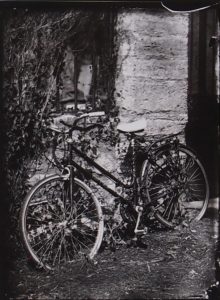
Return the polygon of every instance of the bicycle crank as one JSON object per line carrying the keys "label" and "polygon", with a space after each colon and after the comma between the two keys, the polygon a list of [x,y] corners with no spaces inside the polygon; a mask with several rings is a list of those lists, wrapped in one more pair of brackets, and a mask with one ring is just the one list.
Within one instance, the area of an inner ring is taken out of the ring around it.
{"label": "bicycle crank", "polygon": [[143,213],[143,207],[141,206],[136,206],[136,208],[135,208],[138,214],[136,224],[134,231],[135,235],[143,235],[148,233],[148,231],[147,227],[144,227],[144,229],[138,229],[140,222],[141,217]]}

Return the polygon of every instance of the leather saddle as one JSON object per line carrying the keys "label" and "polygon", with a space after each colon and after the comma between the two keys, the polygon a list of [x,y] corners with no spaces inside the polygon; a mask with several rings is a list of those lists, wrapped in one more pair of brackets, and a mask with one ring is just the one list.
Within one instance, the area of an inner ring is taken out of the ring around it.
{"label": "leather saddle", "polygon": [[137,121],[126,123],[119,123],[117,127],[117,129],[119,132],[126,133],[135,133],[144,131],[145,128],[146,130],[146,120],[144,119],[142,119]]}

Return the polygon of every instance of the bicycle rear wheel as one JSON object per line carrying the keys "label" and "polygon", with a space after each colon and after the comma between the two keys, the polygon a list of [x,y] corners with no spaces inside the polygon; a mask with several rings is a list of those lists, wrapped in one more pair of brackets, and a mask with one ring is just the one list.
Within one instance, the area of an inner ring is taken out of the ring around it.
{"label": "bicycle rear wheel", "polygon": [[[102,241],[104,226],[103,216],[100,204],[88,186],[79,179],[74,178],[73,185],[70,185],[70,180],[58,175],[53,175],[38,183],[27,195],[21,210],[20,220],[21,222],[21,235],[26,249],[33,260],[43,268],[51,270],[70,262],[76,262],[87,259],[92,259],[98,251]],[[72,198],[70,191],[72,189]]]}
{"label": "bicycle rear wheel", "polygon": [[144,183],[145,196],[146,201],[152,205],[155,213],[155,217],[162,223],[168,227],[172,228],[182,223],[183,221],[189,223],[195,220],[197,221],[201,219],[205,213],[208,205],[209,195],[209,187],[207,177],[204,168],[199,160],[193,152],[182,144],[174,147],[170,146],[165,146],[158,150],[150,161],[145,161],[142,168],[142,179]]}

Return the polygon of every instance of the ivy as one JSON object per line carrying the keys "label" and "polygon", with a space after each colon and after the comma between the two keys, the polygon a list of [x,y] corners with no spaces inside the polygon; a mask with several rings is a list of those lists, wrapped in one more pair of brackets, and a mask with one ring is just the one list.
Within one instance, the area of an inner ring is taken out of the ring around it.
{"label": "ivy", "polygon": [[[4,27],[4,32],[3,43],[4,47],[3,76],[4,120],[6,136],[5,151],[4,168],[6,172],[6,179],[11,205],[12,217],[17,225],[18,214],[19,208],[26,194],[29,187],[28,182],[30,171],[30,162],[34,160],[38,160],[47,149],[50,138],[47,127],[51,120],[50,113],[56,108],[58,79],[63,68],[63,55],[66,45],[71,45],[72,49],[76,50],[87,47],[90,42],[94,39],[96,28],[102,26],[103,12],[99,12],[86,10],[73,10],[54,12],[29,11],[22,9],[16,10],[11,10],[5,17],[3,21]],[[95,154],[96,150],[94,145],[87,145],[87,150]],[[98,108],[102,108],[105,104],[100,99],[100,104]],[[114,73],[111,69],[111,77]],[[101,94],[97,92],[97,98]]]}

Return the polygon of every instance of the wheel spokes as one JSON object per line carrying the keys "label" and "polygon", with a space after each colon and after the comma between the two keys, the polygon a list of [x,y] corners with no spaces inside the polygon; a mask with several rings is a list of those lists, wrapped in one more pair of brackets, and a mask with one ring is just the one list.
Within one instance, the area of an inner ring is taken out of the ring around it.
{"label": "wheel spokes", "polygon": [[149,164],[147,171],[147,181],[146,186],[147,196],[154,207],[160,218],[165,224],[170,226],[181,222],[181,220],[188,220],[199,219],[204,214],[204,210],[207,207],[207,184],[203,167],[196,157],[188,150],[178,148],[163,150],[156,155],[155,156],[153,164]]}
{"label": "wheel spokes", "polygon": [[96,205],[90,193],[77,185],[73,185],[73,189],[72,204],[70,201],[70,191],[69,186],[62,180],[58,180],[49,186],[45,185],[38,192],[33,195],[26,213],[26,227],[28,243],[33,250],[35,256],[41,264],[52,266],[59,265],[64,262],[70,262],[86,255],[92,250],[98,235],[100,219],[98,214]]}

